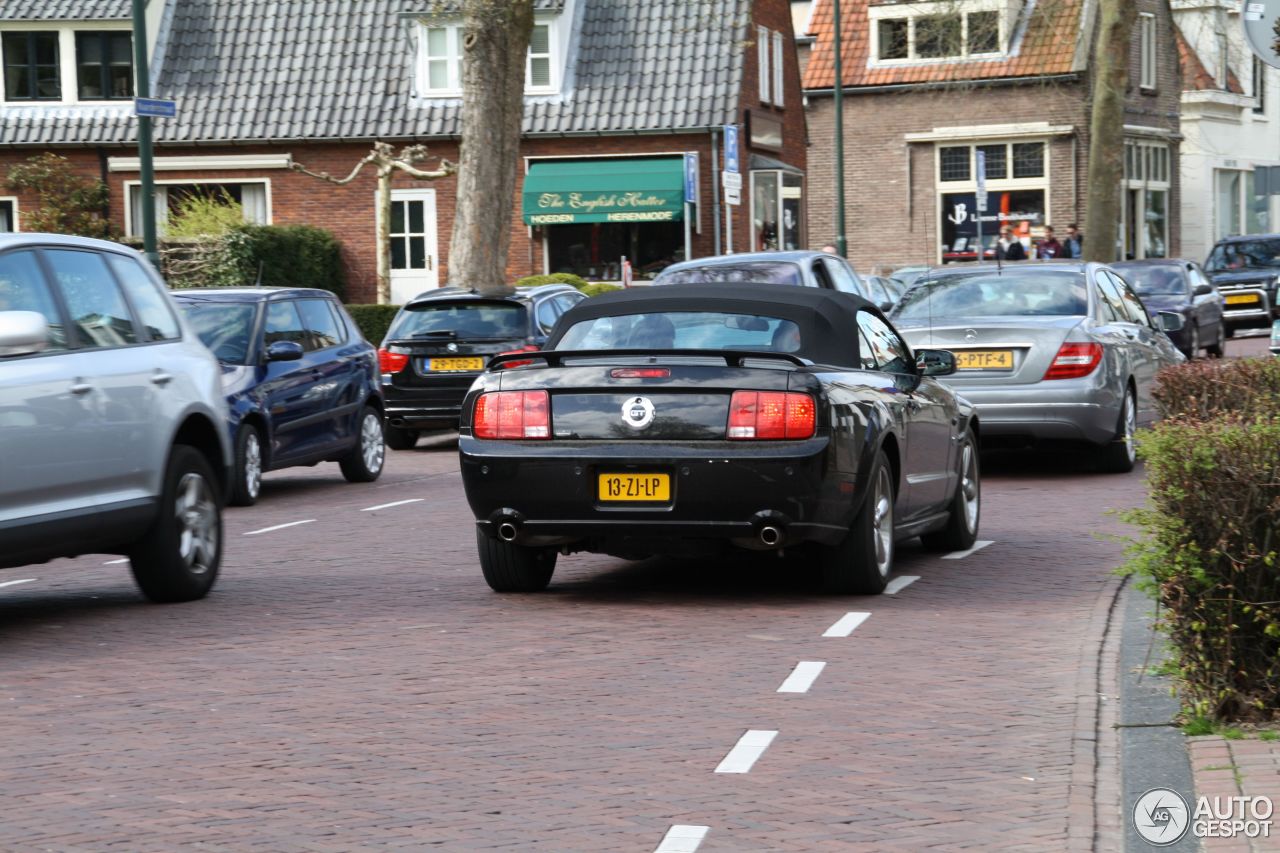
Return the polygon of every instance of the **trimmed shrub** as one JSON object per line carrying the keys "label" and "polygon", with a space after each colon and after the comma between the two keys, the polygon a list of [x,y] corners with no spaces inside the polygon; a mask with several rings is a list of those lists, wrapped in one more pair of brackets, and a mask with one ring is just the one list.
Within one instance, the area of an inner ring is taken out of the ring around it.
{"label": "trimmed shrub", "polygon": [[578,289],[589,297],[622,289],[619,285],[615,285],[602,282],[588,283]]}
{"label": "trimmed shrub", "polygon": [[223,189],[210,192],[198,192],[184,197],[178,201],[176,210],[171,212],[165,230],[165,236],[167,240],[199,239],[224,236],[233,230],[242,226],[244,221],[243,207]]}
{"label": "trimmed shrub", "polygon": [[1153,394],[1163,415],[1170,418],[1210,419],[1224,413],[1249,418],[1280,414],[1280,359],[1274,358],[1191,361],[1160,371]]}
{"label": "trimmed shrub", "polygon": [[588,281],[574,274],[562,273],[556,273],[547,275],[536,275],[528,276],[518,279],[515,284],[516,287],[530,287],[551,284],[567,284],[579,289],[590,286]]}
{"label": "trimmed shrub", "polygon": [[369,304],[351,304],[344,306],[367,340],[376,346],[382,342],[395,315],[401,306],[395,305]]}
{"label": "trimmed shrub", "polygon": [[341,258],[340,245],[332,233],[324,229],[306,225],[275,226],[241,225],[230,233],[243,235],[243,240],[234,245],[235,256],[247,283],[259,282],[265,286],[313,287],[331,291],[341,298],[345,292],[345,269]]}

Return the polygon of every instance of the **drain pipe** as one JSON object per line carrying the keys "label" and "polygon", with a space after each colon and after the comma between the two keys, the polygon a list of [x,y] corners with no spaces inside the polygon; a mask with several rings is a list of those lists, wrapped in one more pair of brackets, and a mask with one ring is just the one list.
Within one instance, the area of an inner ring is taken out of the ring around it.
{"label": "drain pipe", "polygon": [[720,172],[718,156],[718,131],[714,128],[710,130],[711,144],[711,166],[713,215],[712,215],[714,242],[714,254],[718,256],[722,253],[721,240],[720,199],[721,195],[720,182]]}

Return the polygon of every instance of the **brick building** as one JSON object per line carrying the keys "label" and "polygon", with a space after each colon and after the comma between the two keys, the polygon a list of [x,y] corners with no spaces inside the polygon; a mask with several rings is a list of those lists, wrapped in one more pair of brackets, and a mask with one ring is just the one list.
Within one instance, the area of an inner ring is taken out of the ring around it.
{"label": "brick building", "polygon": [[[617,279],[624,254],[641,277],[684,254],[683,153],[698,152],[701,204],[691,217],[692,257],[732,248],[798,247],[804,244],[805,122],[789,4],[781,0],[535,0],[536,20],[528,61],[522,175],[515,199],[500,201],[512,210],[509,276],[569,270],[596,280]],[[329,228],[343,241],[351,301],[372,301],[375,290],[375,179],[370,172],[342,187],[291,170],[292,163],[341,177],[380,139],[395,144],[425,143],[433,155],[457,161],[459,126],[460,16],[435,0],[355,0],[327,4],[298,0],[149,0],[147,7],[152,95],[178,101],[178,118],[155,120],[157,204],[161,219],[184,196],[217,188],[240,203],[248,221],[279,224],[305,223]],[[54,150],[110,187],[109,216],[123,235],[140,230],[129,0],[6,0],[0,6],[0,63],[5,70],[0,116],[0,174],[37,152]],[[393,187],[393,301],[447,281],[449,242],[456,200],[453,179],[424,183],[401,176]],[[741,134],[742,205],[734,208],[730,233],[718,183],[725,124],[738,124]],[[0,186],[0,229],[22,229],[23,211],[37,202]]]}
{"label": "brick building", "polygon": [[[849,254],[860,267],[972,260],[977,255],[977,153],[984,155],[988,209],[982,219],[983,243],[990,249],[1001,224],[1010,224],[1029,247],[1053,224],[1060,238],[1067,223],[1084,223],[1092,81],[1090,67],[1097,25],[1096,0],[953,0],[909,3],[845,0],[842,4],[846,210]],[[1126,174],[1121,188],[1124,221],[1116,240],[1125,257],[1168,257],[1179,253],[1179,63],[1167,0],[1137,0],[1139,15],[1134,29],[1124,121]],[[804,74],[810,133],[810,243],[819,244],[835,237],[833,28],[831,0],[819,0],[809,20],[814,43]]]}

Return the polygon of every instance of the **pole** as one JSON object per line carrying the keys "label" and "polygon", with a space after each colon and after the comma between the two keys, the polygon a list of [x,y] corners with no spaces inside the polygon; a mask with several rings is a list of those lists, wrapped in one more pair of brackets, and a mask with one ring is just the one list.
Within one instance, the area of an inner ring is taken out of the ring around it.
{"label": "pole", "polygon": [[692,233],[691,235],[692,224],[691,220],[692,206],[688,201],[684,206],[684,256],[683,260],[690,260],[692,257]]}
{"label": "pole", "polygon": [[714,254],[718,256],[721,252],[720,211],[720,199],[721,189],[719,171],[718,147],[719,143],[717,130],[711,129],[711,166],[712,188],[712,219],[714,242]]}
{"label": "pole", "polygon": [[[147,116],[137,116],[140,170],[141,211],[144,252],[149,261],[155,266],[160,262],[157,250],[152,128],[152,119]],[[137,97],[146,98],[150,97],[145,0],[132,0],[132,17],[134,60],[137,91]]]}
{"label": "pole", "polygon": [[848,258],[846,230],[843,127],[842,33],[841,28],[841,0],[833,0],[833,11],[834,43],[833,48],[834,70],[835,171],[837,200],[836,205],[836,246],[839,256]]}

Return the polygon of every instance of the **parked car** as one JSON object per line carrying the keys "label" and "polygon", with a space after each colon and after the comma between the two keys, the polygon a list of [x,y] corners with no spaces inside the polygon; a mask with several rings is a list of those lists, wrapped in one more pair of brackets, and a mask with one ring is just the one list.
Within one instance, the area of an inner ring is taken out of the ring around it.
{"label": "parked car", "polygon": [[1131,471],[1135,462],[1134,434],[1138,426],[1152,422],[1157,414],[1152,392],[1157,371],[1185,359],[1164,332],[1179,330],[1183,322],[1182,315],[1161,311],[1159,328],[1152,321],[1138,296],[1118,273],[1097,263],[1047,262],[1030,265],[967,267],[935,271],[922,278],[904,295],[891,317],[912,346],[945,348],[955,354],[958,371],[945,382],[976,406],[981,416],[983,441],[1000,444],[1038,440],[1082,441],[1095,448],[1102,469],[1117,472]]}
{"label": "parked car", "polygon": [[867,276],[862,278],[872,299],[882,311],[889,312],[905,291],[905,286],[893,279],[880,276]]}
{"label": "parked car", "polygon": [[138,253],[113,242],[43,234],[0,235],[0,477],[0,568],[89,553],[114,553],[128,556],[136,583],[147,598],[161,603],[202,598],[216,581],[223,550],[222,503],[229,480],[230,449],[217,362],[181,320],[157,274]]}
{"label": "parked car", "polygon": [[1280,234],[1229,237],[1216,243],[1204,265],[1205,271],[1224,296],[1228,338],[1239,327],[1268,327],[1275,318],[1280,317],[1280,299],[1277,292],[1280,280]]}
{"label": "parked car", "polygon": [[333,294],[320,289],[302,288],[247,287],[184,290],[174,293],[192,327],[221,363],[222,389],[229,407],[228,425],[234,448],[234,474],[229,498],[234,505],[252,505],[259,497],[263,472],[335,460],[349,482],[372,482],[381,475],[385,454],[383,431],[384,402],[377,372],[377,355]]}
{"label": "parked car", "polygon": [[741,550],[768,551],[813,544],[827,590],[843,593],[881,593],[892,570],[896,540],[919,535],[931,549],[954,550],[971,546],[978,532],[980,505],[976,418],[971,407],[934,378],[955,370],[950,353],[910,349],[873,304],[853,295],[815,288],[733,284],[656,287],[607,294],[576,306],[561,319],[543,352],[498,357],[489,364],[464,403],[459,442],[464,489],[477,521],[478,558],[486,581],[496,591],[537,591],[548,585],[559,552],[590,551],[636,559],[655,554],[707,555]]}
{"label": "parked car", "polygon": [[457,428],[464,395],[492,357],[502,353],[540,349],[559,316],[587,297],[569,285],[553,284],[519,289],[507,296],[486,297],[473,290],[449,287],[423,293],[403,306],[394,318],[378,351],[384,392],[387,400],[387,443],[394,450],[412,449],[424,430]]}
{"label": "parked car", "polygon": [[1195,357],[1202,348],[1211,356],[1220,357],[1224,354],[1226,335],[1222,296],[1210,282],[1197,263],[1183,259],[1150,259],[1115,263],[1110,266],[1123,276],[1142,300],[1148,311],[1169,311],[1184,316],[1183,329],[1167,333],[1172,341],[1189,358]]}
{"label": "parked car", "polygon": [[909,265],[893,270],[889,277],[901,283],[904,288],[908,287],[915,282],[916,279],[930,270],[932,266],[926,265]]}
{"label": "parked car", "polygon": [[765,283],[822,288],[850,293],[871,299],[871,294],[850,263],[838,255],[805,250],[744,253],[700,258],[671,265],[665,268],[652,282],[656,285],[722,283]]}

